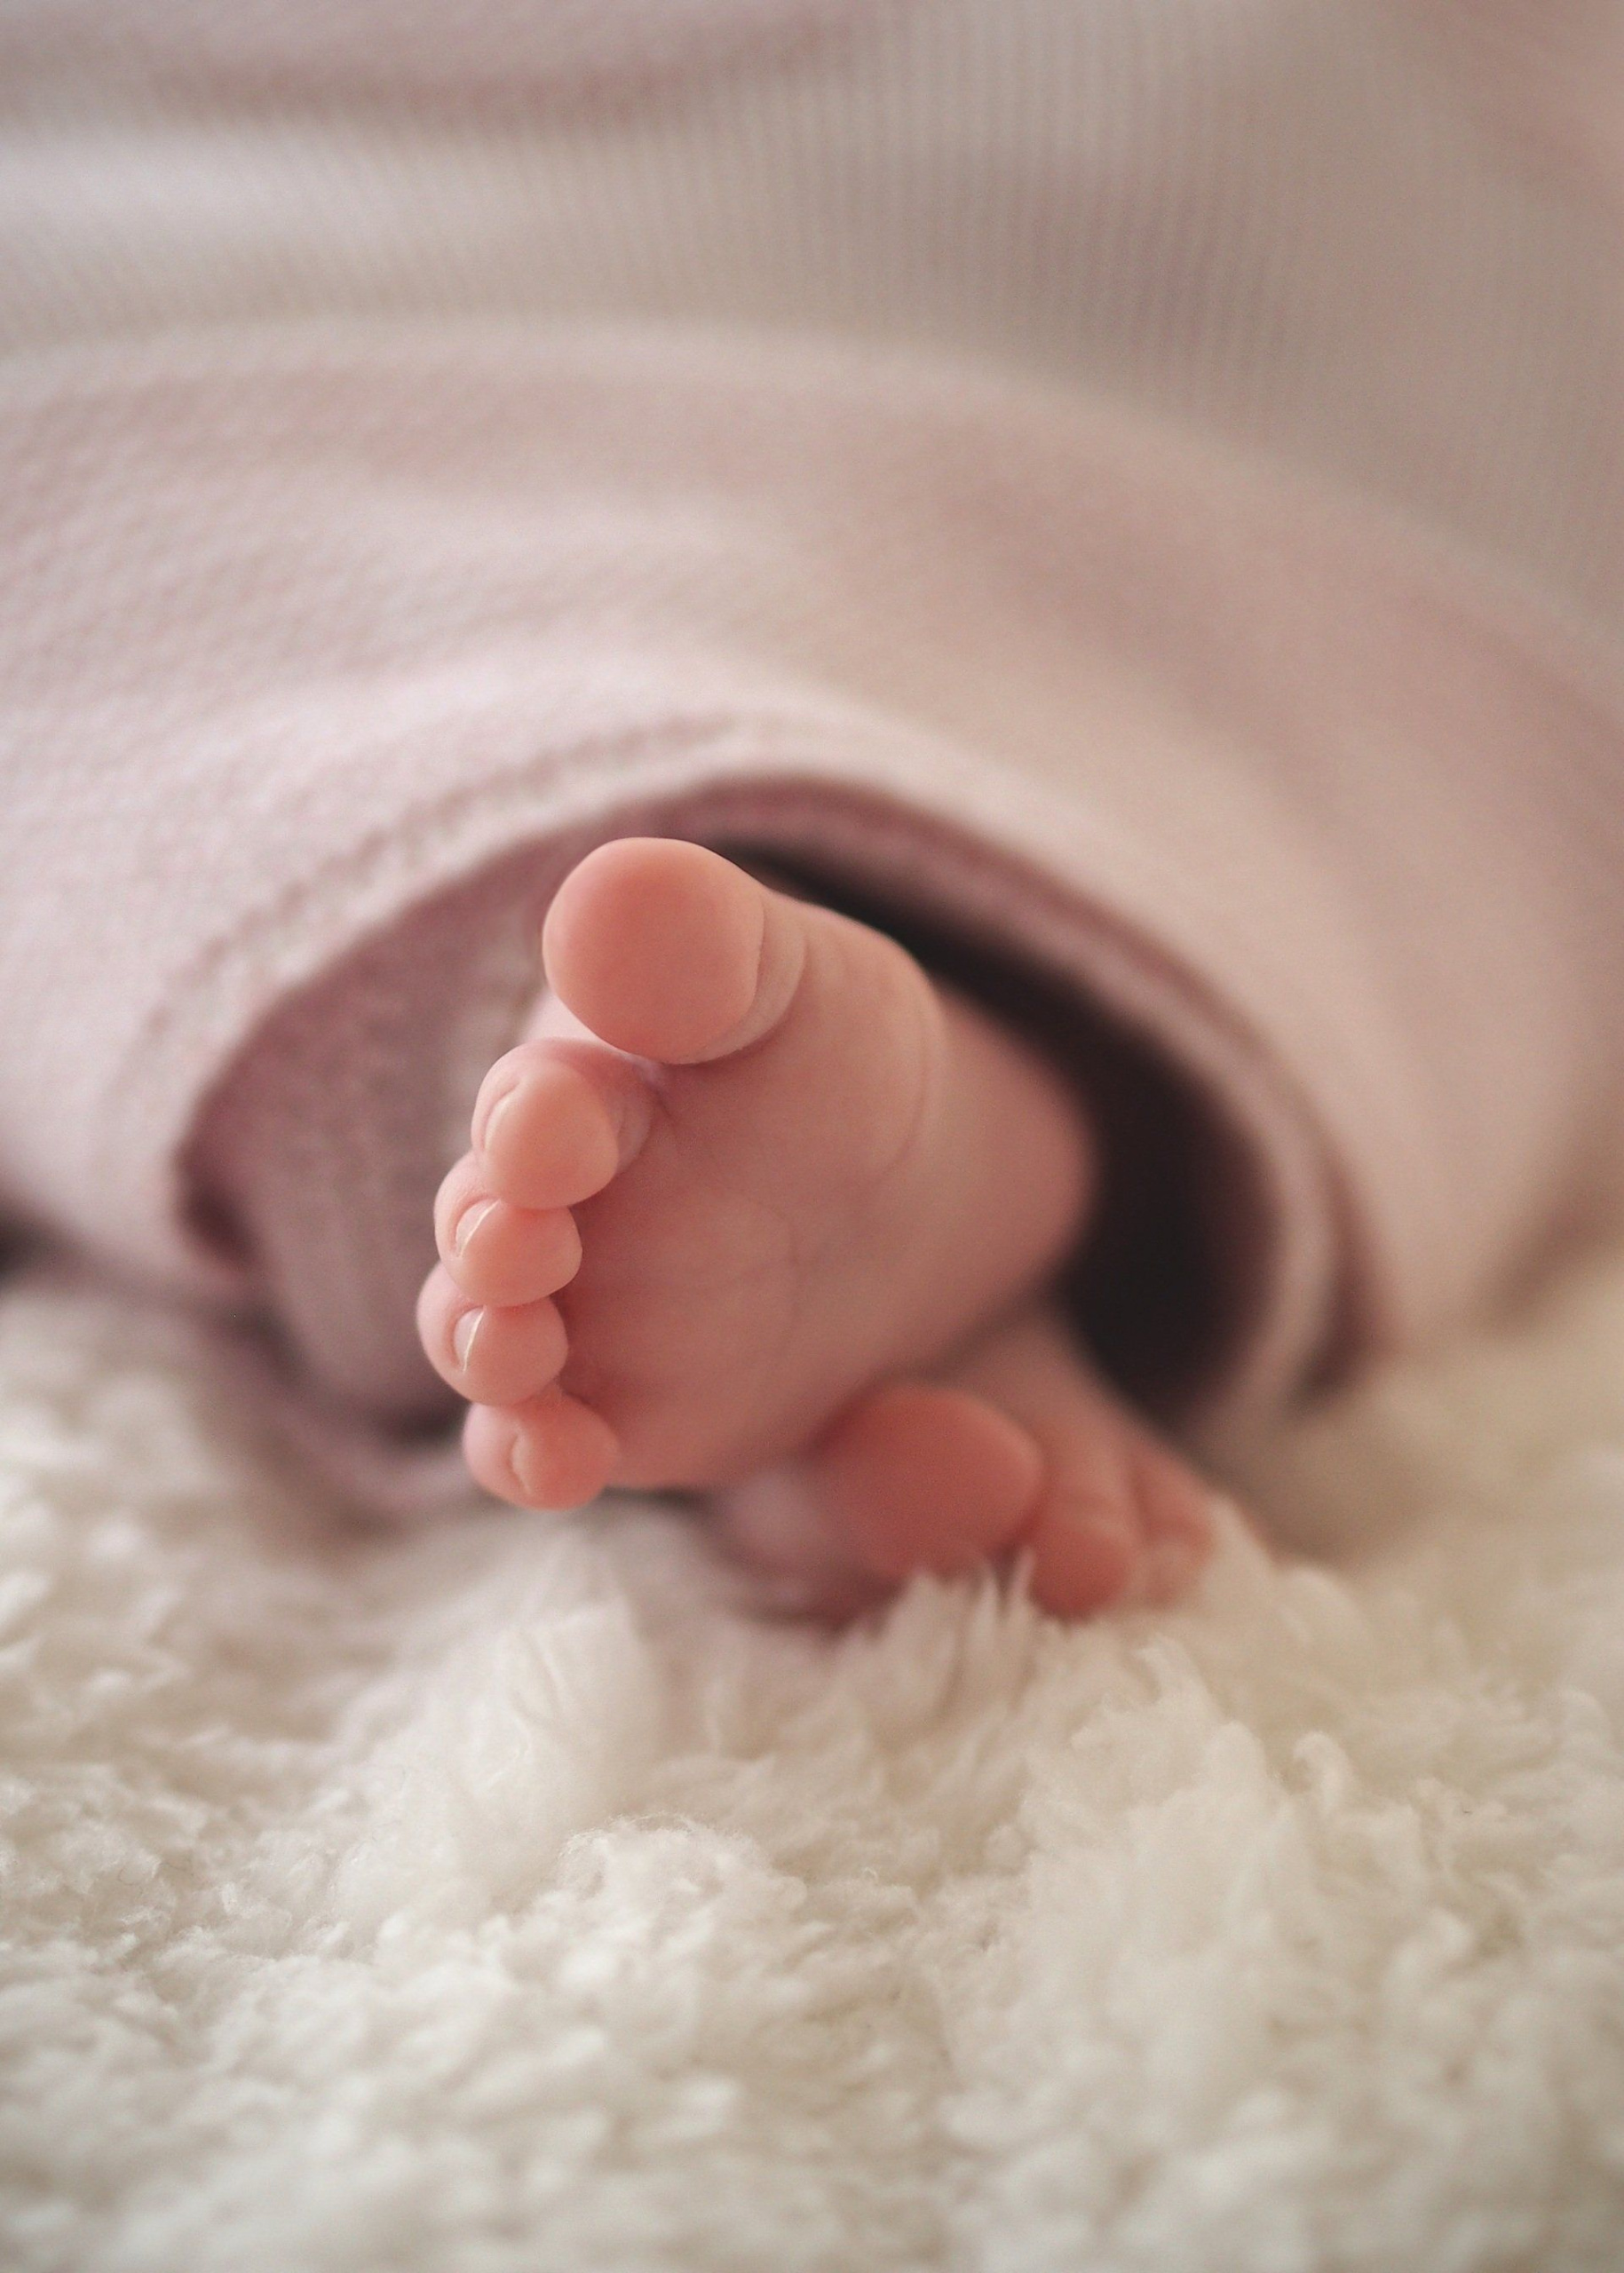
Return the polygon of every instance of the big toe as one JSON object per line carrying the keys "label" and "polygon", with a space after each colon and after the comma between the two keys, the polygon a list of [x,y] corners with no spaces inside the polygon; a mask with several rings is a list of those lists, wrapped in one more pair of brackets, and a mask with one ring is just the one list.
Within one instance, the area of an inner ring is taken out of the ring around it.
{"label": "big toe", "polygon": [[1029,1523],[1044,1473],[1043,1459],[1032,1437],[1006,1414],[978,1397],[948,1386],[923,1382],[890,1385],[859,1401],[824,1437],[807,1462],[809,1485],[843,1543],[864,1569],[894,1581],[923,1571],[949,1577],[971,1570],[1007,1550]]}
{"label": "big toe", "polygon": [[542,947],[549,985],[562,1002],[595,1036],[630,1054],[669,1064],[694,1064],[737,1049],[765,1030],[792,993],[801,954],[790,906],[734,864],[702,847],[679,840],[630,838],[606,844],[581,862],[558,891],[546,918]]}

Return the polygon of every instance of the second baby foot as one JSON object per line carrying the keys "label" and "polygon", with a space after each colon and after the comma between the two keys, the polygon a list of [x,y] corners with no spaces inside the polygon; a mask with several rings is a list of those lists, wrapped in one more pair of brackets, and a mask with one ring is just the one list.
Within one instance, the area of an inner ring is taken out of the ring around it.
{"label": "second baby foot", "polygon": [[1091,1148],[1076,1100],[1038,1054],[931,979],[894,941],[836,913],[773,891],[718,855],[679,840],[626,839],[601,847],[568,876],[548,913],[543,954],[553,1004],[545,1030],[493,1066],[474,1108],[471,1150],[445,1180],[435,1215],[442,1262],[424,1287],[418,1321],[431,1360],[473,1404],[464,1439],[474,1476],[498,1496],[537,1508],[580,1505],[607,1484],[700,1489],[734,1482],[796,1453],[869,1383],[927,1368],[1052,1273],[1081,1231]]}
{"label": "second baby foot", "polygon": [[861,1396],[799,1457],[720,1494],[719,1517],[735,1549],[796,1606],[844,1618],[920,1572],[952,1577],[1019,1556],[1026,1562],[1031,1595],[1041,1608],[1066,1618],[1173,1599],[1208,1559],[1215,1538],[1212,1488],[1097,1375],[1058,1311],[1035,1304],[989,1328],[928,1382],[892,1382]]}

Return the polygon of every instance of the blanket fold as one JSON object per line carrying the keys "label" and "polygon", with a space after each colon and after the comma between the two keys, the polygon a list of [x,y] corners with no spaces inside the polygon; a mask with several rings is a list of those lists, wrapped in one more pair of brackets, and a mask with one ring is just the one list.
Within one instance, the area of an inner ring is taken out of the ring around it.
{"label": "blanket fold", "polygon": [[[544,341],[476,325],[47,356],[0,399],[1,497],[19,600],[1,634],[8,732],[23,757],[7,802],[20,891],[0,914],[0,1156],[12,1203],[129,1269],[235,1302],[279,1302],[305,1362],[342,1394],[400,1412],[424,1393],[402,1299],[426,1239],[426,1203],[482,1067],[528,1009],[532,925],[563,865],[606,834],[669,829],[799,861],[1062,984],[1154,1046],[1232,1139],[1224,1205],[1245,1216],[1250,1286],[1202,1379],[1207,1414],[1233,1419],[1350,1352],[1426,1331],[1482,1295],[1588,1192],[1618,1069],[1598,1009],[1619,949],[1605,888],[1617,856],[1606,794],[1619,720],[1576,647],[1471,569],[1332,492],[1105,404],[896,356],[592,329]],[[283,1089],[304,1137],[291,1152],[252,1111],[255,1038],[308,1070]],[[198,1144],[218,1218],[200,1228]]]}

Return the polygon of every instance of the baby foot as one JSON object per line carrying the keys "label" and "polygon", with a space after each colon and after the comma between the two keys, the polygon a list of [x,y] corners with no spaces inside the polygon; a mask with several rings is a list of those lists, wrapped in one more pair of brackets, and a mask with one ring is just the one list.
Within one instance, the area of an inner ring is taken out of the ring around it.
{"label": "baby foot", "polygon": [[544,1034],[497,1062],[475,1105],[472,1150],[446,1178],[436,1209],[441,1264],[425,1285],[418,1316],[426,1350],[445,1378],[473,1401],[464,1440],[475,1477],[500,1497],[538,1508],[577,1505],[608,1484],[701,1488],[733,1483],[799,1453],[870,1383],[929,1368],[1053,1271],[1081,1228],[1090,1150],[1075,1100],[1042,1059],[969,1004],[938,987],[891,939],[832,912],[771,890],[716,854],[679,841],[629,839],[601,847],[566,880],[546,919],[543,954],[554,1003]]}
{"label": "baby foot", "polygon": [[781,1581],[796,1605],[848,1616],[917,1571],[955,1576],[1019,1551],[1026,1556],[1033,1599],[1057,1616],[1082,1617],[1111,1606],[1167,1601],[1184,1589],[1208,1557],[1214,1537],[1211,1489],[1091,1371],[1060,1319],[1036,1307],[992,1329],[932,1382],[892,1383],[860,1398],[800,1459],[748,1480],[721,1498],[722,1522],[744,1558]]}

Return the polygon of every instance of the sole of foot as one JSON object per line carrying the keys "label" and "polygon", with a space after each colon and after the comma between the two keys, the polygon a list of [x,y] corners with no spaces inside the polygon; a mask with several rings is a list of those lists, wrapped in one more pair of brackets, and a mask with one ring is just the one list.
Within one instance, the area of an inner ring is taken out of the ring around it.
{"label": "sole of foot", "polygon": [[[1069,1612],[1121,1596],[1140,1560],[1105,1519],[1111,1460],[1141,1497],[1157,1477],[1153,1446],[1107,1454],[1106,1396],[1047,1327],[1005,1327],[947,1363],[1050,1275],[1082,1231],[1092,1183],[1089,1135],[1076,1099],[1035,1052],[929,977],[883,934],[772,889],[717,854],[678,840],[627,839],[600,848],[566,878],[547,917],[542,950],[550,997],[536,1035],[493,1065],[475,1104],[470,1150],[444,1180],[435,1210],[440,1262],[422,1292],[418,1325],[431,1360],[471,1403],[463,1440],[474,1477],[497,1496],[527,1507],[577,1507],[608,1485],[710,1490],[788,1473],[807,1479],[847,1563],[877,1586],[919,1569],[962,1569],[1026,1542],[1041,1599]],[[1157,1537],[1174,1560],[1170,1518]]]}

